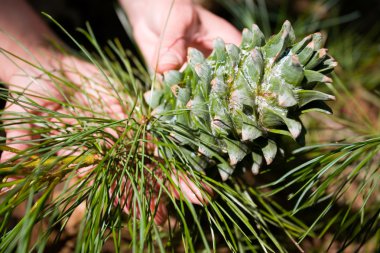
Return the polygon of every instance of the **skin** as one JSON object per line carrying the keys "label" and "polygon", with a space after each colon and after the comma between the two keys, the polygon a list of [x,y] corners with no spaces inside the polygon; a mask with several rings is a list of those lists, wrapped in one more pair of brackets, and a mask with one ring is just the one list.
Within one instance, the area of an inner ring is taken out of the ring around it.
{"label": "skin", "polygon": [[[228,43],[240,44],[241,34],[228,22],[188,0],[120,0],[120,4],[124,8],[130,20],[136,41],[140,48],[149,67],[157,73],[161,73],[173,69],[179,69],[185,62],[188,47],[194,47],[207,54],[211,52],[212,42],[216,37],[220,37]],[[100,106],[108,109],[107,113],[116,119],[126,118],[126,114],[122,107],[114,97],[107,93],[107,89],[101,85],[106,82],[95,66],[72,56],[62,54],[48,45],[47,40],[60,41],[42,20],[24,0],[0,0],[0,52],[10,52],[32,63],[42,66],[49,71],[63,73],[69,80],[78,85],[78,92],[71,95],[79,104],[86,105],[86,100],[83,96],[83,91],[92,94],[95,100],[104,102]],[[57,87],[38,69],[18,59],[6,57],[4,53],[0,53],[0,80],[7,84],[10,91],[27,91],[31,96],[52,97],[63,100],[63,91]],[[181,194],[176,190],[179,189],[185,198],[195,204],[206,203],[201,191],[186,175],[175,173],[171,176],[177,187],[172,187],[172,193],[174,197],[179,198]],[[14,142],[30,140],[32,138],[28,129],[34,126],[26,123],[20,124],[18,128],[5,128],[8,146],[22,150],[27,148],[27,144],[18,144]],[[161,224],[167,220],[166,204],[160,201],[154,222]],[[49,109],[58,111],[63,110],[59,105],[49,100],[33,98],[37,103]],[[15,112],[26,113],[25,108],[7,101],[5,112]],[[7,160],[14,155],[9,152],[2,152],[1,163]],[[153,196],[151,205],[153,210],[157,199]],[[126,193],[122,201],[130,200],[130,195]],[[204,186],[205,191],[212,193],[212,190]],[[125,213],[130,213],[127,203]],[[34,110],[30,113],[40,113]],[[85,81],[82,76],[88,77]],[[150,187],[157,188],[156,184]]]}
{"label": "skin", "polygon": [[185,63],[188,47],[194,47],[206,54],[211,53],[213,40],[218,37],[222,38],[226,43],[240,44],[241,40],[241,33],[228,22],[206,10],[200,6],[196,5],[190,0],[144,0],[140,1],[126,0],[119,0],[127,13],[133,29],[134,37],[142,52],[149,66],[160,73],[173,69],[178,69]]}

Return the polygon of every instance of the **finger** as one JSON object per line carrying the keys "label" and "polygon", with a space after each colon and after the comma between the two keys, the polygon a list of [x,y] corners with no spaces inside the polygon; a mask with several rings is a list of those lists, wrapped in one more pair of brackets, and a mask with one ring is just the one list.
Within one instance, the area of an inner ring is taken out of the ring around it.
{"label": "finger", "polygon": [[142,26],[139,30],[139,33],[135,35],[135,38],[140,47],[141,51],[149,66],[158,73],[163,73],[166,71],[173,69],[178,69],[182,66],[186,59],[186,53],[187,43],[185,35],[185,29],[179,29],[173,30],[168,26],[165,30],[163,36],[160,37],[160,33],[156,33],[152,31],[146,26]]}
{"label": "finger", "polygon": [[199,20],[193,4],[189,2],[175,1],[167,1],[167,8],[163,8],[160,2],[153,3],[153,6],[149,7],[164,11],[152,13],[151,17],[144,17],[134,28],[134,32],[135,38],[149,66],[159,73],[162,73],[171,69],[178,69],[182,66],[186,59],[187,48],[189,40],[196,31],[199,24]]}
{"label": "finger", "polygon": [[[133,189],[132,185],[128,179],[124,178],[119,187],[116,182],[113,185],[110,190],[110,195],[112,196],[116,190],[118,193],[120,188],[121,190],[120,195],[115,197],[114,202],[115,205],[119,205],[123,210],[126,214],[131,215],[135,214],[132,212],[136,211],[137,218],[141,219],[141,212],[137,203],[134,199],[134,195],[139,193],[134,193],[134,189]],[[146,199],[149,203],[149,208],[152,215],[154,215],[154,221],[157,225],[161,225],[167,221],[168,217],[168,211],[165,202],[160,198],[158,196],[157,192],[156,192],[150,193],[150,192],[154,186],[150,184],[146,190]]]}
{"label": "finger", "polygon": [[191,38],[198,29],[199,25],[199,19],[193,4],[182,4],[184,5],[174,3],[173,8],[167,15],[167,22],[162,31],[162,39],[159,46],[157,55],[158,55],[156,72],[161,73],[173,69],[178,69],[186,62],[187,49],[191,40]]}
{"label": "finger", "polygon": [[156,72],[159,73],[163,73],[167,71],[175,69],[179,69],[184,63],[186,58],[186,45],[185,40],[182,38],[175,41],[174,41],[172,45],[169,47],[163,48],[160,52],[157,61],[158,63],[156,68]]}
{"label": "finger", "polygon": [[242,37],[241,32],[237,30],[234,26],[222,18],[210,12],[199,6],[196,7],[199,14],[200,23],[203,31],[200,31],[200,36],[196,36],[192,41],[191,46],[196,48],[200,50],[207,55],[210,53],[213,48],[213,41],[218,37],[223,39],[225,43],[231,43],[236,45],[240,45]]}
{"label": "finger", "polygon": [[[194,204],[202,205],[208,203],[208,199],[207,195],[213,195],[213,190],[203,182],[199,184],[194,183],[188,176],[180,172],[174,172],[171,177],[175,185],[171,187],[172,193],[175,198],[180,199],[182,194],[184,198]],[[177,191],[180,190],[181,194]]]}
{"label": "finger", "polygon": [[166,206],[164,202],[156,196],[153,196],[150,200],[150,210],[154,215],[154,221],[157,225],[161,225],[167,221],[168,217],[168,211]]}

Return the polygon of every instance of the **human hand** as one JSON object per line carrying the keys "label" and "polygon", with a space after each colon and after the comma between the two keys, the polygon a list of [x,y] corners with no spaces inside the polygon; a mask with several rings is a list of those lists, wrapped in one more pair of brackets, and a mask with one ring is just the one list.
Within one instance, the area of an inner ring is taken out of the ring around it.
{"label": "human hand", "polygon": [[190,0],[142,0],[138,1],[124,0],[119,0],[129,17],[133,30],[134,37],[145,59],[150,67],[160,73],[174,69],[178,69],[186,62],[187,47],[194,47],[206,54],[211,53],[213,40],[218,37],[222,38],[226,43],[240,44],[241,40],[241,33],[225,20],[211,13],[200,6],[196,5]]}
{"label": "human hand", "polygon": [[[68,103],[74,103],[82,107],[90,107],[91,111],[102,113],[110,118],[118,120],[127,118],[127,113],[111,90],[108,82],[95,66],[77,58],[63,54],[47,46],[44,39],[39,32],[35,31],[31,37],[26,41],[22,35],[27,30],[22,31],[16,26],[11,32],[16,33],[15,37],[22,46],[13,44],[9,37],[3,34],[0,38],[0,49],[4,50],[0,56],[0,62],[4,67],[0,73],[0,79],[8,85],[10,96],[16,96],[8,100],[3,114],[6,136],[7,146],[22,150],[27,149],[36,137],[31,130],[39,126],[23,121],[18,123],[7,121],[7,115],[14,115],[15,111],[21,115],[17,116],[22,120],[22,115],[29,115],[33,114],[45,116],[37,107],[27,109],[20,99],[22,97],[31,99],[43,108],[77,116],[94,116],[86,114],[86,110],[71,112],[62,107],[61,101]],[[167,186],[172,195],[177,198],[183,197],[195,204],[205,203],[205,198],[198,186],[193,183],[187,175],[174,171],[171,176],[173,184]],[[145,188],[154,193],[150,199],[151,211],[157,210],[154,217],[156,224],[161,224],[166,220],[168,215],[165,202],[157,198],[160,186],[157,181],[152,180],[150,185]],[[128,184],[128,180],[125,180],[125,190],[120,200],[126,213],[131,213],[131,197],[133,193]],[[64,78],[75,86],[74,91],[55,82],[49,74]],[[37,23],[36,25],[42,27],[45,35],[54,38],[53,34],[35,18],[35,15],[29,13]],[[1,157],[1,162],[5,162],[13,157],[15,153],[4,151]],[[7,26],[0,20],[0,28],[6,30]],[[211,189],[205,186],[202,190],[210,193]],[[61,150],[57,155],[65,155],[65,150]],[[7,52],[16,54],[19,59],[11,56]],[[53,117],[50,122],[55,122],[59,127],[59,123]],[[52,130],[51,135],[57,134],[57,130]],[[17,93],[24,94],[18,98]],[[20,28],[25,28],[23,22]],[[70,124],[74,122],[63,122]],[[113,190],[111,186],[110,195]]]}

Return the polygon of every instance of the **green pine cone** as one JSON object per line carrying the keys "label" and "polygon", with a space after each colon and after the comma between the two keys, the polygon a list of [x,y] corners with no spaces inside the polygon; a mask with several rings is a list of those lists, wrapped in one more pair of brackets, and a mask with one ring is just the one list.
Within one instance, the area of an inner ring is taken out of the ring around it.
{"label": "green pine cone", "polygon": [[[181,148],[183,152],[191,153],[194,160],[189,162],[196,168],[201,169],[210,165],[217,165],[222,179],[227,179],[238,163],[248,156],[253,160],[252,170],[255,174],[264,161],[269,165],[281,148],[273,135],[288,135],[295,139],[302,138],[305,133],[299,117],[302,113],[315,110],[330,113],[323,101],[332,100],[335,97],[312,89],[318,84],[332,83],[331,79],[325,75],[333,71],[336,63],[323,46],[323,36],[319,33],[311,34],[295,44],[295,35],[290,23],[286,21],[283,25],[281,31],[266,41],[263,34],[255,24],[251,30],[247,29],[243,30],[243,38],[240,47],[230,44],[226,44],[220,39],[215,40],[213,53],[207,58],[198,50],[191,48],[188,53],[188,64],[184,72],[170,71],[164,75],[164,89],[154,90],[145,95],[146,102],[154,109],[152,113],[159,121],[173,126],[170,135]],[[196,133],[199,140],[196,146],[189,132]]]}

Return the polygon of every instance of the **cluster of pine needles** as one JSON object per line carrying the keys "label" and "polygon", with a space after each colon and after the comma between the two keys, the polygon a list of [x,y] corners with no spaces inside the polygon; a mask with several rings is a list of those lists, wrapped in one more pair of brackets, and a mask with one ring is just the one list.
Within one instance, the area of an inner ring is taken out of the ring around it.
{"label": "cluster of pine needles", "polygon": [[[331,31],[328,47],[340,65],[333,77],[333,85],[326,87],[338,100],[330,104],[335,116],[310,115],[304,118],[308,130],[307,145],[261,169],[259,175],[253,175],[241,168],[226,181],[221,181],[216,172],[201,173],[190,166],[191,154],[181,153],[168,134],[172,126],[157,122],[143,97],[159,80],[149,74],[144,66],[132,52],[123,48],[118,40],[110,41],[105,49],[99,45],[90,27],[79,32],[94,46],[88,50],[67,33],[81,53],[81,57],[97,67],[106,92],[122,108],[125,118],[111,117],[101,95],[94,95],[77,88],[67,76],[51,72],[39,65],[26,62],[43,73],[55,86],[83,93],[87,105],[81,105],[69,96],[62,100],[44,97],[65,110],[58,111],[43,107],[35,101],[39,97],[25,92],[11,92],[1,87],[0,99],[20,105],[30,113],[1,113],[4,127],[17,128],[26,123],[32,126],[29,130],[33,138],[27,141],[28,148],[22,151],[5,146],[6,138],[2,136],[0,150],[14,153],[14,157],[0,165],[0,252],[43,252],[59,247],[64,240],[74,240],[71,250],[78,252],[112,251],[117,252],[287,252],[349,252],[354,251],[373,252],[380,249],[380,200],[378,196],[380,179],[380,107],[379,80],[372,70],[373,64],[380,61],[371,50],[377,51],[368,41],[353,33],[343,34],[339,29],[335,30],[337,17],[320,19],[308,15],[293,22],[297,36],[323,29]],[[272,34],[273,23],[281,24],[284,20],[280,14],[274,20],[264,1],[218,1],[235,18],[237,26],[249,26],[256,22],[268,36]],[[205,199],[202,205],[192,204],[181,192],[174,175],[187,175],[200,190]],[[157,226],[155,219],[160,207],[159,202],[167,206],[169,220]],[[347,51],[341,51],[341,43],[360,52],[362,57],[347,56]],[[177,154],[180,159],[165,157],[164,153],[158,158],[161,149]],[[195,134],[189,139],[195,145],[200,144],[199,136]],[[317,1],[322,7],[331,8],[330,1]],[[83,82],[98,82],[82,75]],[[356,15],[348,15],[341,18],[345,22]],[[213,191],[212,195],[203,188],[204,184]],[[11,58],[16,57],[9,52],[0,51]],[[173,197],[173,188],[179,196]]]}

